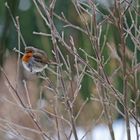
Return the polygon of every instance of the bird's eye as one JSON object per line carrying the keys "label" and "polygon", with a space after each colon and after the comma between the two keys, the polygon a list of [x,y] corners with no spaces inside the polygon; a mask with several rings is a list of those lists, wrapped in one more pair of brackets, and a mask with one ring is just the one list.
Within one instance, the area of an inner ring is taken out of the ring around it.
{"label": "bird's eye", "polygon": [[33,53],[27,53],[25,54],[26,58],[29,58],[33,56]]}
{"label": "bird's eye", "polygon": [[22,59],[24,62],[28,62],[33,55],[31,54],[33,53],[26,53],[22,58]]}

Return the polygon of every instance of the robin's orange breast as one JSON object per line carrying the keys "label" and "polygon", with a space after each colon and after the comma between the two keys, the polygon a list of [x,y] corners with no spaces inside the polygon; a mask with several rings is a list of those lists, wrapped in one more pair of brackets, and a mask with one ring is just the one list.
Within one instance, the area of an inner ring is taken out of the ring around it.
{"label": "robin's orange breast", "polygon": [[29,62],[33,55],[33,53],[29,52],[30,53],[25,53],[22,58],[22,62],[23,61],[27,63]]}

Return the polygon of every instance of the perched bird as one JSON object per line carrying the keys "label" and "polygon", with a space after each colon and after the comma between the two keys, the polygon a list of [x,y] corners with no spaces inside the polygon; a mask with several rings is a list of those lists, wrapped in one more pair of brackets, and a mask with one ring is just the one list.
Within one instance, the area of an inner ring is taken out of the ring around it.
{"label": "perched bird", "polygon": [[46,53],[47,52],[45,52],[42,50],[35,48],[31,46],[25,48],[25,52],[22,58],[22,63],[25,69],[30,72],[35,73],[37,73],[43,71],[48,65],[49,63],[50,65],[50,60],[49,62],[48,57]]}

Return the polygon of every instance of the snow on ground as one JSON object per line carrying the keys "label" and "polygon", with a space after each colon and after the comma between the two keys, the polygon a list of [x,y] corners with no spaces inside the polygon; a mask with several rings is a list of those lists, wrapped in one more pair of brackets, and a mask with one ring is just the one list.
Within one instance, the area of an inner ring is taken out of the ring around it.
{"label": "snow on ground", "polygon": [[[87,136],[86,138],[82,139],[83,140],[111,140],[110,134],[107,125],[103,124],[100,124],[93,128],[93,129]],[[126,126],[125,121],[121,119],[121,120],[114,121],[113,126],[113,128],[115,136],[115,140],[127,140]],[[135,124],[136,126],[136,122],[132,119],[130,119],[130,126],[131,136],[131,140],[136,140],[140,140],[140,136],[139,139],[137,139],[136,129]],[[78,136],[79,140],[82,138],[85,133],[83,129],[79,128],[77,128]],[[140,135],[140,128],[138,125],[137,129],[138,127],[138,134]],[[70,139],[72,140],[75,138],[73,137]]]}

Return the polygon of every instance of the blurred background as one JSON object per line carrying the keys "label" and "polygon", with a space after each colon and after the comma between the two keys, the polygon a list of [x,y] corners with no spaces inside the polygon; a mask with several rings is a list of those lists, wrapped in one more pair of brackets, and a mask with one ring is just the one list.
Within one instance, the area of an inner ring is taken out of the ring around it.
{"label": "blurred background", "polygon": [[[92,48],[93,46],[90,41],[90,37],[76,27],[86,30],[86,24],[94,35],[94,22],[97,22],[98,31],[97,35],[101,52],[101,56],[104,66],[104,70],[107,76],[116,90],[123,96],[124,85],[122,61],[123,57],[121,45],[122,34],[120,32],[115,19],[119,19],[119,10],[124,11],[123,16],[123,23],[122,25],[124,30],[125,54],[127,79],[127,98],[128,110],[132,111],[135,118],[139,119],[139,108],[140,104],[139,100],[140,78],[139,68],[140,54],[139,48],[140,40],[139,30],[140,22],[140,0],[125,0],[120,2],[121,8],[119,9],[115,9],[116,0],[98,0],[94,1],[96,8],[96,21],[91,18],[93,13],[92,4],[93,0],[80,0],[78,1],[82,8],[80,15],[84,17],[84,21],[80,19],[72,0],[56,0],[54,11],[55,13],[53,20],[56,28],[60,34],[64,33],[65,42],[70,44],[70,36],[73,38],[78,55],[85,60],[88,60],[89,65],[98,71],[98,64],[96,61],[96,55]],[[15,48],[18,49],[18,37],[17,30],[13,22],[11,14],[14,18],[18,16],[19,18],[20,29],[25,43],[21,40],[20,51],[24,53],[25,44],[28,46],[33,46],[47,52],[49,59],[55,61],[55,57],[52,52],[54,47],[50,36],[45,36],[36,34],[40,32],[50,34],[50,30],[46,25],[32,0],[0,0],[0,64],[12,85],[18,92],[23,101],[27,104],[29,103],[28,98],[30,99],[30,103],[44,131],[49,131],[49,136],[57,135],[56,130],[56,120],[52,114],[56,114],[54,103],[56,100],[54,96],[46,86],[49,86],[48,82],[41,80],[36,75],[31,75],[26,71],[18,60],[18,53],[12,50]],[[73,115],[76,116],[80,109],[80,113],[78,117],[75,121],[79,140],[85,134],[84,140],[99,140],[97,133],[93,135],[93,131],[96,126],[101,124],[106,125],[108,131],[116,120],[122,121],[125,117],[125,113],[124,106],[112,95],[112,91],[107,90],[105,93],[109,93],[102,96],[97,81],[98,78],[94,80],[86,71],[80,83],[81,86],[73,107]],[[11,88],[7,83],[2,73],[0,73],[0,93],[1,97],[0,102],[0,139],[7,140],[32,139],[37,140],[41,139],[39,133],[35,131],[36,127],[25,111],[20,107],[16,98]],[[65,66],[62,68],[64,76],[64,81],[66,85],[69,97],[73,96],[72,89],[76,92],[77,86],[77,70],[75,67],[75,58],[62,45],[58,43],[61,52],[66,61],[69,60],[71,68],[71,76],[66,76],[69,72]],[[56,102],[59,109],[58,114],[63,116],[66,120],[69,120],[69,113],[66,111],[67,109],[63,103],[62,98]],[[47,77],[52,80],[53,84],[57,87],[57,78],[50,72],[46,72]],[[138,122],[132,121],[135,127],[136,139],[139,140],[139,132],[137,128]],[[66,128],[66,134],[69,135],[71,140],[74,139],[69,132],[69,127],[67,123],[62,125]],[[77,61],[80,73],[84,69],[84,65]],[[52,1],[50,0],[45,0],[46,6],[49,7]],[[68,22],[61,20],[58,16],[66,18]],[[103,99],[106,99],[108,104],[102,103]],[[6,8],[5,3],[10,7],[10,11]],[[109,132],[106,132],[109,136],[107,140],[111,139]],[[62,133],[61,139],[66,139]],[[116,135],[115,136],[115,140],[120,140]],[[58,88],[60,95],[62,89]],[[56,68],[52,67],[55,72]],[[127,115],[132,118],[131,114]],[[63,64],[63,59],[60,59]],[[103,129],[101,126],[101,132]],[[111,13],[114,14],[112,17]],[[62,132],[64,128],[61,129]]]}

